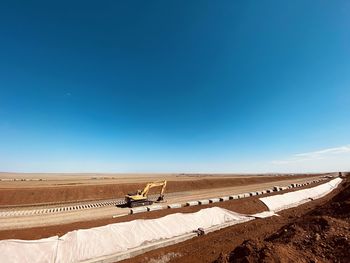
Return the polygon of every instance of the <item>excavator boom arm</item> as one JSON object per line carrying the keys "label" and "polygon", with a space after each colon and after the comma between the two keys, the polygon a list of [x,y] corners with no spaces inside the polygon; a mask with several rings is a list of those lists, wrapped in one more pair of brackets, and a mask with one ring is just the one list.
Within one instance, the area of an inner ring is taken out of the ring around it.
{"label": "excavator boom arm", "polygon": [[150,189],[155,187],[162,186],[160,193],[161,197],[163,195],[166,187],[167,181],[157,181],[159,182],[148,183],[145,187],[141,193],[141,195],[146,196],[147,196]]}
{"label": "excavator boom arm", "polygon": [[164,194],[167,182],[168,181],[157,181],[159,182],[148,183],[142,191],[138,190],[136,194],[129,194],[125,196],[126,203],[127,203],[129,207],[132,207],[144,205],[149,205],[153,203],[153,201],[152,200],[148,200],[148,194],[150,189],[152,188],[161,186],[160,194],[156,202],[160,202],[164,201]]}

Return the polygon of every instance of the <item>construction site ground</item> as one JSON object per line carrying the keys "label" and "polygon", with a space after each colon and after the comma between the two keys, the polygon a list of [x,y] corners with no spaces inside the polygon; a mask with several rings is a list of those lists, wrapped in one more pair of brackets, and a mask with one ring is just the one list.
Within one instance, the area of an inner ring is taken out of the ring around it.
{"label": "construction site ground", "polygon": [[[0,218],[0,230],[9,229],[27,228],[30,227],[56,225],[83,221],[88,221],[106,218],[112,218],[112,216],[124,216],[130,213],[128,208],[121,208],[113,206],[107,206],[109,207],[92,208],[94,209],[64,212],[44,215],[18,216]],[[218,188],[202,190],[181,192],[173,193],[167,197],[167,202],[163,205],[177,203],[185,203],[189,201],[212,198],[223,196],[231,194],[236,194],[272,188],[277,182],[265,182],[267,183],[254,184],[245,186],[233,187]],[[285,186],[291,183],[299,183],[306,182],[306,179],[294,179],[292,180],[284,180],[278,182],[278,186]],[[177,211],[172,209],[169,213]]]}
{"label": "construction site ground", "polygon": [[[146,183],[162,180],[168,180],[166,194],[180,192],[203,190],[207,191],[219,188],[237,187],[242,186],[263,184],[263,183],[317,177],[319,175],[280,175],[276,176],[270,175],[239,175],[219,174],[215,175],[207,174],[191,174],[187,175],[183,174],[160,174],[154,175],[140,174],[118,175],[74,174],[68,175],[64,174],[60,175],[34,174],[18,174],[0,173],[0,207],[11,207],[68,203],[73,202],[120,198],[124,197],[126,193],[134,192],[138,189],[143,189]],[[159,189],[151,189],[150,194],[158,193]]]}
{"label": "construction site ground", "polygon": [[[70,211],[50,214],[39,214],[27,216],[18,216],[0,217],[0,239],[14,238],[27,239],[34,239],[51,236],[56,234],[61,235],[69,231],[76,229],[103,225],[110,223],[136,219],[140,215],[129,215],[129,209],[112,206],[102,207],[85,210]],[[259,183],[255,183],[230,187],[215,188],[178,192],[174,192],[167,195],[167,204],[180,203],[184,203],[190,201],[223,196],[231,194],[236,194],[253,191],[261,190],[273,187],[274,185],[285,186],[292,183],[300,183],[319,178],[319,176],[303,177],[299,178],[289,177],[289,179],[282,177],[280,181],[277,177],[263,177],[256,179]],[[154,216],[155,217],[171,213],[199,210],[200,208],[185,208],[181,209],[168,209],[160,211],[148,212],[145,218]],[[233,200],[220,205],[220,206],[237,211],[236,207],[240,207],[240,203]],[[243,212],[249,213],[249,206],[247,206]],[[240,178],[230,179],[228,180],[245,180]],[[29,230],[36,227],[35,231]],[[265,182],[260,182],[262,178]],[[29,209],[27,207],[20,209]],[[118,218],[111,218],[114,216]]]}
{"label": "construction site ground", "polygon": [[[329,195],[321,199],[313,201],[298,207],[280,212],[278,217],[254,220],[250,222],[234,226],[174,245],[152,251],[125,261],[126,262],[256,262],[313,262],[308,260],[302,261],[296,254],[297,248],[301,249],[305,244],[301,242],[299,247],[291,245],[298,239],[288,240],[286,233],[296,233],[295,238],[303,228],[298,222],[304,222],[302,218],[312,216],[312,211],[317,211],[323,204],[334,208],[332,204],[336,199],[331,199],[342,192],[345,188],[349,193],[349,188],[343,185]],[[171,213],[183,213],[194,212],[207,207],[217,206],[241,213],[251,214],[268,210],[258,198],[262,196],[255,196],[247,198],[227,201],[213,204],[155,211],[131,215],[126,215],[114,218],[111,217],[118,214],[121,208],[112,207],[98,208],[89,210],[46,215],[39,215],[28,217],[0,218],[0,239],[38,239],[56,235],[60,236],[72,230],[88,228],[114,223],[140,219],[158,218]],[[216,187],[173,192],[169,196],[168,203],[196,200],[213,197],[218,197],[230,194],[247,192],[270,188],[275,185],[284,186],[292,183],[308,181],[321,176],[307,176],[290,177],[268,176],[264,177],[254,176],[247,178],[213,178],[208,180],[238,180],[237,186]],[[326,215],[326,225],[331,225],[328,229],[339,235],[334,242],[339,242],[345,247],[349,245],[349,194],[342,198],[347,200],[344,204],[337,200],[338,205],[347,209],[347,217],[328,220],[329,215]],[[326,238],[320,225],[319,237],[310,231],[314,228],[309,227],[309,243],[313,244],[314,238],[318,240],[320,246],[327,246],[327,241],[322,242]],[[336,262],[326,258],[325,251],[314,256],[320,262]],[[301,188],[291,189],[285,191],[292,191],[315,186],[315,183]],[[199,175],[189,182],[204,180]],[[331,229],[334,222],[338,223],[336,232]],[[311,260],[314,251],[306,255]],[[311,222],[320,223],[325,222],[322,218],[321,220]],[[263,195],[279,194],[279,192],[275,193]],[[276,237],[277,232],[282,234]],[[293,231],[294,227],[299,231]],[[276,254],[277,258],[271,257]]]}
{"label": "construction site ground", "polygon": [[[214,262],[218,263],[235,262],[340,262],[349,262],[350,256],[350,179],[349,174],[346,181],[337,189],[330,194],[320,199],[312,201],[296,207],[279,212],[279,216],[275,216],[263,219],[258,219],[245,223],[233,226],[171,246],[151,251],[142,255],[123,261],[123,263],[140,262]],[[262,208],[256,202],[254,208],[254,197],[248,202],[254,212],[258,212]],[[237,206],[234,211],[239,211]]]}

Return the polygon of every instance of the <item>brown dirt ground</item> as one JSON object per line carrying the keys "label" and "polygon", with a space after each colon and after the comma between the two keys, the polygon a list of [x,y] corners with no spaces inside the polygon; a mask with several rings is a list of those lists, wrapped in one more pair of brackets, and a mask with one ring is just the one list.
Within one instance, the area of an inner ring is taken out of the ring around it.
{"label": "brown dirt ground", "polygon": [[276,216],[264,219],[258,219],[242,224],[236,225],[202,236],[171,246],[151,251],[139,256],[123,261],[124,263],[153,262],[166,258],[170,258],[168,262],[215,262],[219,263],[228,262],[349,262],[350,254],[350,225],[349,221],[350,179],[348,175],[347,182],[325,197],[302,205],[298,207],[279,212],[280,216]]}
{"label": "brown dirt ground", "polygon": [[[249,197],[249,198],[234,200],[206,205],[189,207],[185,207],[178,209],[171,209],[155,211],[125,216],[113,219],[114,218],[109,218],[87,221],[64,224],[41,227],[28,228],[15,230],[8,230],[0,231],[0,240],[7,239],[23,239],[25,240],[38,239],[57,235],[61,236],[70,231],[78,229],[84,229],[101,226],[114,223],[136,220],[137,219],[149,219],[158,218],[173,213],[193,213],[205,208],[216,206],[220,207],[240,213],[252,214],[264,211],[267,211],[267,207],[259,200],[260,196]],[[300,188],[287,190],[283,192],[293,191],[306,188],[313,187],[324,182],[320,182],[320,183],[307,186]],[[276,193],[263,195],[268,196],[276,194]]]}
{"label": "brown dirt ground", "polygon": [[316,208],[303,216],[281,228],[275,234],[263,239],[250,239],[245,241],[230,253],[226,255],[221,255],[217,262],[223,263],[226,262],[345,262],[350,262],[350,177],[344,186],[344,190],[337,195],[324,205]]}
{"label": "brown dirt ground", "polygon": [[[21,186],[20,189],[16,187],[11,188],[7,187],[2,187],[3,184],[0,183],[0,207],[40,204],[52,204],[66,202],[73,202],[105,199],[120,198],[126,194],[124,193],[133,192],[138,189],[142,189],[146,185],[143,183],[129,183],[101,184],[100,181],[98,185],[66,185],[46,187],[40,187],[40,183],[37,187],[30,187],[26,188]],[[291,178],[297,178],[314,177],[317,175],[294,175],[293,177],[285,175],[281,176],[262,176],[230,178],[226,177],[211,178],[181,181],[180,179],[174,180],[168,179],[167,190],[168,193],[203,189],[207,189],[255,184],[268,181],[272,181],[287,180]],[[155,193],[158,189],[151,189],[154,190],[150,194]]]}

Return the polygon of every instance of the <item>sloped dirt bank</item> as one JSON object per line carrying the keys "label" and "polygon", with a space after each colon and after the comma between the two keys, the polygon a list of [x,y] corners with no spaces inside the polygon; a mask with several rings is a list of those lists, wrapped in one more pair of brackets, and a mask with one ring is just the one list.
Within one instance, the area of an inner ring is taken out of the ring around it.
{"label": "sloped dirt bank", "polygon": [[248,239],[238,246],[230,253],[220,255],[216,262],[220,263],[227,262],[345,262],[350,262],[350,181],[349,175],[344,186],[344,190],[339,193],[327,203],[314,209],[303,216],[299,217],[295,221],[280,228],[276,233],[264,238]]}

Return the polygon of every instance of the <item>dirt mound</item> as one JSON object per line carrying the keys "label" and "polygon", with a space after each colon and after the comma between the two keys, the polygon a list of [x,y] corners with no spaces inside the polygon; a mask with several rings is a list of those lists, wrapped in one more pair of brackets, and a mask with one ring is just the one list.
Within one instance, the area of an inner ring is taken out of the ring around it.
{"label": "dirt mound", "polygon": [[221,255],[216,261],[217,263],[232,262],[349,262],[350,256],[350,178],[348,177],[344,190],[337,195],[326,204],[313,210],[305,215],[297,219],[292,223],[285,226],[280,229],[274,234],[264,239],[259,239],[247,240],[237,247],[230,253],[225,255]]}
{"label": "dirt mound", "polygon": [[[349,262],[350,254],[350,239],[349,222],[345,222],[340,220],[321,217],[306,223],[299,222],[281,229],[278,233],[265,240],[250,240],[244,241],[241,245],[237,247],[227,257],[221,257],[221,261],[216,262],[307,262]],[[311,224],[315,224],[314,226],[310,228]]]}
{"label": "dirt mound", "polygon": [[[268,243],[256,240],[255,241],[247,240],[243,244],[239,246],[228,256],[221,254],[219,258],[214,263],[224,263],[235,262],[239,263],[260,262],[268,263],[273,262],[295,262],[298,257],[300,253],[292,248],[286,246],[282,246],[278,244]],[[306,260],[302,260],[298,262],[307,262]]]}

